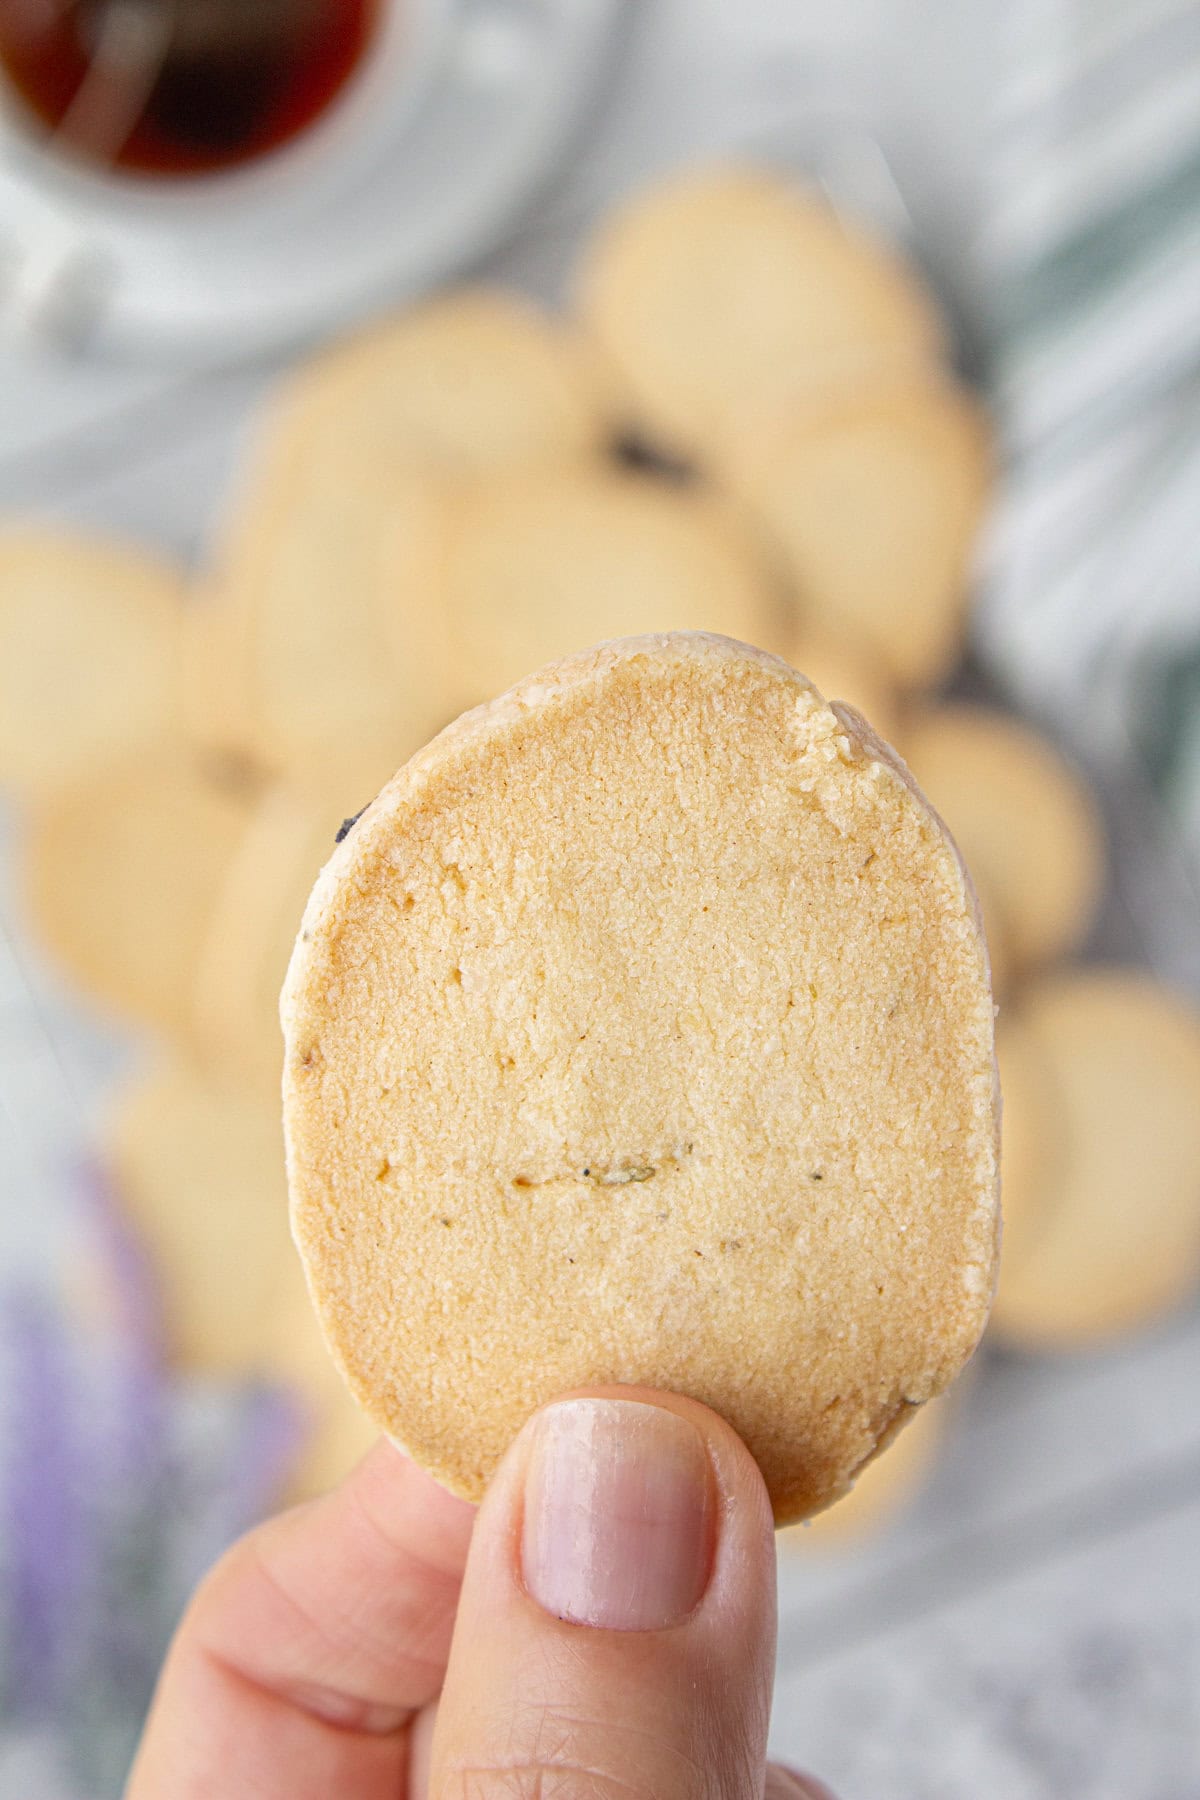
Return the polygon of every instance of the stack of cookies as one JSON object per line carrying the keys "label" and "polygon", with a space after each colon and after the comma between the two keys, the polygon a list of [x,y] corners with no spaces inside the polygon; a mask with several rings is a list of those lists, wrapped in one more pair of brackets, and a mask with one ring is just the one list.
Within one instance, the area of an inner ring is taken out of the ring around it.
{"label": "stack of cookies", "polygon": [[[673,179],[619,207],[585,249],[570,315],[555,318],[504,292],[466,289],[419,305],[298,367],[271,400],[202,574],[190,582],[135,548],[12,530],[0,542],[0,778],[25,811],[22,860],[29,926],[87,998],[154,1037],[157,1062],[112,1104],[107,1146],[114,1182],[159,1266],[182,1367],[286,1379],[309,1398],[318,1426],[300,1489],[329,1481],[368,1434],[324,1357],[288,1238],[279,1126],[279,990],[306,896],[339,828],[419,746],[457,715],[552,660],[606,638],[685,629],[717,633],[772,649],[893,742],[957,838],[980,893],[1000,1010],[1009,1240],[993,1327],[1009,1344],[1037,1350],[1087,1343],[1150,1321],[1189,1292],[1200,1274],[1200,1027],[1182,1004],[1140,975],[1064,968],[1086,937],[1105,880],[1102,828],[1087,786],[1049,743],[1007,714],[941,698],[964,649],[972,559],[992,480],[989,437],[982,409],[951,372],[939,310],[912,269],[778,173],[724,166]],[[866,1525],[915,1484],[945,1424],[938,1413],[905,1453],[874,1463],[853,1504]]]}

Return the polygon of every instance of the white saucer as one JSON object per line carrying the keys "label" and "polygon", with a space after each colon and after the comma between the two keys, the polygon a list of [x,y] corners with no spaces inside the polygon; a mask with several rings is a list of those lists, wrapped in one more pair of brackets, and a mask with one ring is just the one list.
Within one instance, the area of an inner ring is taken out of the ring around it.
{"label": "white saucer", "polygon": [[103,178],[32,145],[11,109],[0,109],[0,332],[123,358],[211,366],[300,341],[387,299],[401,299],[447,276],[490,245],[548,175],[607,67],[623,0],[399,0],[388,16],[373,54],[328,117],[295,145],[232,175],[163,183],[129,177]]}

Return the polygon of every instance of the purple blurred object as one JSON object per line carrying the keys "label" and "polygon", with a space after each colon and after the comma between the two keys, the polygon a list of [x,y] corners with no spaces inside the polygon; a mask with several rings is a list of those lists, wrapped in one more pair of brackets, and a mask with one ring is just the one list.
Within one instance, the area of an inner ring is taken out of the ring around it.
{"label": "purple blurred object", "polygon": [[3,1492],[3,1527],[9,1562],[7,1609],[20,1644],[6,1661],[8,1703],[18,1711],[43,1712],[62,1699],[66,1654],[78,1621],[89,1563],[95,1551],[95,1521],[88,1518],[82,1503],[89,1486],[88,1455],[77,1424],[67,1343],[43,1298],[31,1292],[16,1292],[0,1296],[0,1321],[10,1372],[9,1416],[12,1457]]}
{"label": "purple blurred object", "polygon": [[118,1795],[166,1644],[194,1583],[225,1546],[276,1503],[304,1435],[301,1408],[281,1390],[171,1378],[166,1368],[161,1313],[150,1266],[99,1171],[85,1166],[71,1180],[72,1238],[103,1295],[100,1319],[86,1318],[52,1285],[0,1288],[0,1793],[20,1792],[23,1800],[99,1800]]}

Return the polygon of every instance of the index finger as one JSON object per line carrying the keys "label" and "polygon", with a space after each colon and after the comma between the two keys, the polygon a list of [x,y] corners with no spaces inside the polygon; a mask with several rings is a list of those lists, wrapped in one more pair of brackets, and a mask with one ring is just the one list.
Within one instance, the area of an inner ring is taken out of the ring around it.
{"label": "index finger", "polygon": [[441,1689],[475,1508],[450,1495],[386,1442],[377,1445],[337,1490],[259,1526],[231,1548],[200,1587],[185,1614],[166,1660],[125,1800],[194,1800],[218,1792],[254,1794],[260,1800],[326,1800],[336,1792],[361,1800],[393,1800],[402,1791],[408,1719]]}

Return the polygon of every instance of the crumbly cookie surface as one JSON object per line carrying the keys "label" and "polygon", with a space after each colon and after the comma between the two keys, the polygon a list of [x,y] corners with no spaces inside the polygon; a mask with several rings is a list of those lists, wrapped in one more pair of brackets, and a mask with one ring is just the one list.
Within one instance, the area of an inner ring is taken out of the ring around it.
{"label": "crumbly cookie surface", "polygon": [[992,1009],[985,952],[967,879],[939,822],[857,715],[830,706],[783,662],[729,640],[685,634],[624,640],[564,661],[455,723],[397,775],[334,854],[311,897],[284,991],[286,1127],[294,1229],[326,1336],[355,1394],[381,1426],[449,1487],[476,1498],[525,1415],[556,1392],[582,1382],[643,1382],[692,1394],[724,1413],[759,1459],[781,1522],[827,1506],[907,1415],[952,1379],[981,1335],[994,1283],[997,1213]]}

